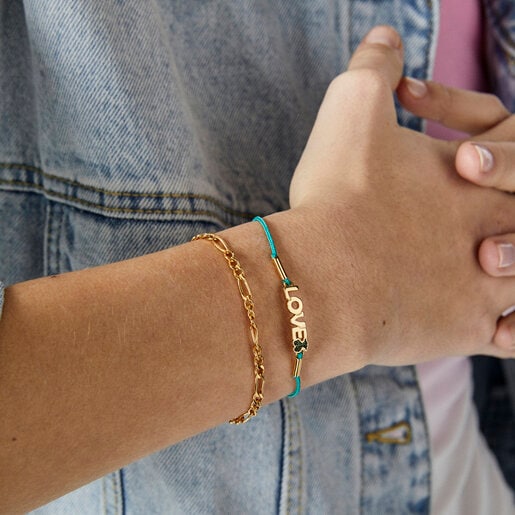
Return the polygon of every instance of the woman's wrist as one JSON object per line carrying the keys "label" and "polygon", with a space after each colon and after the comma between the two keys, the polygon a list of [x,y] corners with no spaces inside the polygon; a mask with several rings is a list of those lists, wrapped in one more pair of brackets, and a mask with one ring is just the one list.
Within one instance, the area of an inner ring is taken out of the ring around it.
{"label": "woman's wrist", "polygon": [[[301,207],[267,216],[266,221],[272,234],[283,265],[301,292],[306,325],[309,329],[309,353],[302,369],[302,382],[305,387],[360,368],[366,364],[364,344],[366,327],[364,323],[358,323],[360,310],[359,299],[354,291],[357,283],[356,268],[352,262],[348,237],[343,229],[336,235],[331,229],[335,224],[333,208],[326,215],[321,208],[313,210]],[[275,267],[270,258],[270,250],[265,234],[256,222],[252,233],[258,244],[252,265],[263,278],[260,282],[259,295],[256,301],[257,317],[261,313],[269,320],[275,320],[272,329],[281,347],[281,363],[286,356],[290,363],[288,368],[274,373],[282,377],[281,385],[286,375],[291,390],[292,384],[291,374],[294,360],[292,352],[291,315],[287,308],[282,286]]]}
{"label": "woman's wrist", "polygon": [[[247,318],[238,289],[223,257],[208,242],[198,241],[123,262],[21,283],[8,287],[0,331],[2,345],[0,407],[3,422],[0,437],[7,444],[1,448],[0,511],[13,511],[16,506],[26,511],[140,457],[228,421],[248,409],[254,388],[252,348]],[[327,242],[326,223],[307,211],[294,209],[266,217],[285,267],[302,290],[306,319],[310,332],[310,351],[301,375],[305,387],[363,366],[353,358],[361,343],[354,338],[356,328],[349,323],[350,299],[347,295],[348,262],[333,264],[342,240]],[[239,259],[252,289],[265,369],[264,403],[270,403],[287,395],[293,390],[290,316],[262,228],[256,223],[249,223],[221,232]],[[333,278],[337,267],[342,269],[342,279]],[[22,464],[30,457],[32,466],[29,472]],[[44,420],[59,420],[59,424],[45,424]],[[62,456],[66,456],[67,469],[62,468]],[[33,484],[30,493],[21,485]]]}

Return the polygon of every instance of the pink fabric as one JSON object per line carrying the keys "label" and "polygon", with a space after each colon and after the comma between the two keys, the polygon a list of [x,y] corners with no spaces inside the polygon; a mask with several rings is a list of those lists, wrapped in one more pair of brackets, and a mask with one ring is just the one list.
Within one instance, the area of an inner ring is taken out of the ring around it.
{"label": "pink fabric", "polygon": [[[481,29],[482,20],[479,0],[442,0],[440,11],[440,26],[433,79],[454,87],[484,91],[486,87],[481,60],[481,46],[482,42]],[[449,140],[463,137],[462,133],[445,128],[433,122],[427,122],[427,133],[437,138]]]}

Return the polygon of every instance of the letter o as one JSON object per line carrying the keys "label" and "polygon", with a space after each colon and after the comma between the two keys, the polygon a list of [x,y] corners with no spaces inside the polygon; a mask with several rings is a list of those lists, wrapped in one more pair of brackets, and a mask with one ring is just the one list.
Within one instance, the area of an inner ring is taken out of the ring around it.
{"label": "letter o", "polygon": [[[288,308],[291,313],[295,315],[299,315],[303,310],[303,305],[301,299],[300,299],[296,297],[291,297],[287,304]],[[298,304],[296,308],[295,309],[294,304]]]}

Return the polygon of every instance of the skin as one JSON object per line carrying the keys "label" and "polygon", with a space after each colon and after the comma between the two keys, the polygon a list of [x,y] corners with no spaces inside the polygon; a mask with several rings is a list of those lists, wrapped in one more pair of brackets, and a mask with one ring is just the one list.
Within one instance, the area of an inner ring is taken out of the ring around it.
{"label": "skin", "polygon": [[[479,93],[451,88],[429,81],[424,82],[425,90],[417,87],[414,95],[410,88],[410,79],[403,79],[397,89],[398,98],[404,106],[416,115],[437,121],[447,126],[470,134],[470,138],[458,144],[455,160],[455,167],[458,174],[465,179],[479,186],[496,189],[508,193],[515,192],[515,175],[512,163],[515,159],[515,118],[504,106],[497,97],[489,94]],[[487,238],[478,247],[478,260],[483,270],[493,277],[515,277],[515,263],[510,258],[515,257],[515,233],[506,233]],[[515,315],[508,315],[499,319],[493,339],[494,345],[510,354],[515,350]]]}
{"label": "skin", "polygon": [[[300,284],[311,345],[301,373],[305,388],[370,364],[395,365],[416,363],[438,357],[479,353],[508,357],[515,354],[492,343],[499,313],[515,301],[513,278],[491,278],[480,269],[475,254],[483,238],[515,229],[515,205],[510,197],[492,188],[478,188],[456,175],[454,168],[455,145],[437,141],[397,126],[392,94],[401,80],[402,48],[399,35],[384,26],[372,32],[354,55],[348,71],[331,83],[290,186],[291,210],[266,217],[288,275]],[[27,511],[141,457],[217,425],[248,409],[253,382],[248,325],[237,288],[222,256],[208,242],[199,241],[123,262],[9,286],[0,333],[0,513]],[[244,268],[253,293],[266,370],[265,402],[272,402],[290,393],[292,360],[284,302],[262,229],[254,222],[222,232]]]}

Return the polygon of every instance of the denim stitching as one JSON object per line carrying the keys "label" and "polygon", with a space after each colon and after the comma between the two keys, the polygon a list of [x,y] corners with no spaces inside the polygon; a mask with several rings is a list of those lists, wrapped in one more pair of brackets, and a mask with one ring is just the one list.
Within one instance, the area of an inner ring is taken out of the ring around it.
{"label": "denim stitching", "polygon": [[[247,212],[235,210],[224,205],[217,199],[208,195],[189,193],[144,193],[117,191],[113,191],[83,184],[79,182],[57,176],[43,171],[42,169],[29,165],[13,163],[4,163],[0,162],[0,168],[11,169],[19,169],[33,172],[42,177],[85,190],[103,194],[112,197],[139,198],[154,198],[163,199],[167,198],[186,199],[195,199],[204,200],[213,204],[220,209],[229,214],[245,218],[252,218],[256,215]],[[53,192],[39,185],[20,181],[0,179],[0,183],[19,183],[22,185],[33,186],[39,189],[53,194]],[[72,199],[76,197],[68,197]]]}
{"label": "denim stitching", "polygon": [[[0,179],[0,184],[4,184],[18,186],[24,186],[36,190],[41,191],[51,197],[54,197],[81,205],[92,208],[97,208],[106,211],[116,213],[126,213],[156,215],[187,215],[210,216],[226,227],[227,223],[216,211],[204,210],[172,209],[126,208],[105,206],[92,202],[49,190],[39,185],[22,181],[8,180]],[[240,213],[239,216],[251,219],[255,215],[244,215]],[[192,196],[191,198],[200,198]]]}
{"label": "denim stitching", "polygon": [[111,482],[112,488],[112,492],[114,499],[114,513],[117,515],[125,515],[125,506],[123,488],[122,469],[114,472],[109,475]]}
{"label": "denim stitching", "polygon": [[124,478],[124,473],[123,468],[119,469],[118,473],[119,479],[120,492],[121,510],[121,515],[125,515],[126,511],[125,491],[124,484],[125,479]]}
{"label": "denim stitching", "polygon": [[299,410],[295,408],[295,411],[297,426],[299,445],[298,444],[299,462],[299,470],[298,493],[298,513],[302,515],[302,507],[303,497],[302,493],[303,483],[303,451],[302,438],[302,428],[300,419]]}
{"label": "denim stitching", "polygon": [[115,503],[115,512],[117,515],[120,513],[119,510],[119,504],[118,487],[116,475],[116,472],[111,474],[111,478],[114,497]]}
{"label": "denim stitching", "polygon": [[50,275],[53,268],[51,260],[52,260],[53,252],[51,252],[53,227],[52,228],[53,220],[53,209],[51,204],[47,204],[46,214],[47,218],[46,221],[46,245],[45,243],[46,261],[45,274]]}
{"label": "denim stitching", "polygon": [[106,479],[105,476],[102,480],[102,506],[104,515],[108,515],[107,506],[107,494],[106,483]]}
{"label": "denim stitching", "polygon": [[59,241],[62,224],[62,215],[57,222],[57,218],[56,207],[54,203],[49,203],[48,207],[46,211],[47,215],[46,240],[46,261],[45,274],[50,275],[60,273],[60,248]]}
{"label": "denim stitching", "polygon": [[417,390],[418,400],[422,408],[422,420],[424,428],[426,439],[426,444],[428,451],[428,473],[429,477],[428,482],[428,496],[429,500],[428,513],[431,513],[432,491],[432,459],[431,444],[429,434],[429,429],[427,420],[425,407],[422,396],[417,367],[415,366],[412,367],[413,371],[414,379],[417,385]]}
{"label": "denim stitching", "polygon": [[289,430],[289,468],[289,476],[288,499],[288,505],[287,514],[291,513],[291,509],[293,502],[291,492],[292,488],[293,468],[293,458],[292,460],[293,452],[293,429],[291,411],[290,406],[290,402],[285,399],[285,407],[287,407],[287,415]]}
{"label": "denim stitching", "polygon": [[[299,455],[298,460],[298,473],[301,476],[298,478],[297,495],[297,503],[298,507],[297,511],[300,515],[302,512],[302,497],[303,479],[302,477],[303,471],[302,446],[300,441],[301,427],[299,411],[296,408],[295,401],[284,399],[284,405],[286,409],[289,429],[289,480],[287,510],[288,514],[293,513],[293,508],[294,500],[292,495],[294,479],[294,467],[297,463],[294,464],[294,441]],[[293,412],[295,412],[296,425],[294,431],[293,416]]]}
{"label": "denim stitching", "polygon": [[282,434],[281,456],[280,469],[278,504],[277,513],[281,513],[281,507],[283,506],[282,499],[283,499],[284,481],[286,453],[286,441],[287,435],[286,433],[288,429],[287,427],[286,414],[285,399],[280,399],[279,403],[281,416]]}
{"label": "denim stitching", "polygon": [[63,211],[60,207],[56,207],[56,209],[59,209],[58,218],[58,223],[55,240],[55,246],[56,262],[55,273],[61,273],[61,238],[64,215]]}
{"label": "denim stitching", "polygon": [[47,219],[46,258],[47,256],[46,271],[47,275],[55,274],[56,272],[55,256],[54,247],[54,239],[55,233],[54,228],[55,218],[54,205],[49,202],[47,212]]}
{"label": "denim stitching", "polygon": [[[364,508],[363,504],[364,496],[364,452],[362,439],[360,438],[360,487],[359,513],[362,514],[364,513]],[[357,411],[359,415],[357,418],[358,430],[358,434],[361,435],[363,430],[361,424],[361,417],[362,409],[359,402],[359,398],[357,392],[357,388],[352,374],[349,375],[350,383],[353,393],[355,402],[357,407]]]}

